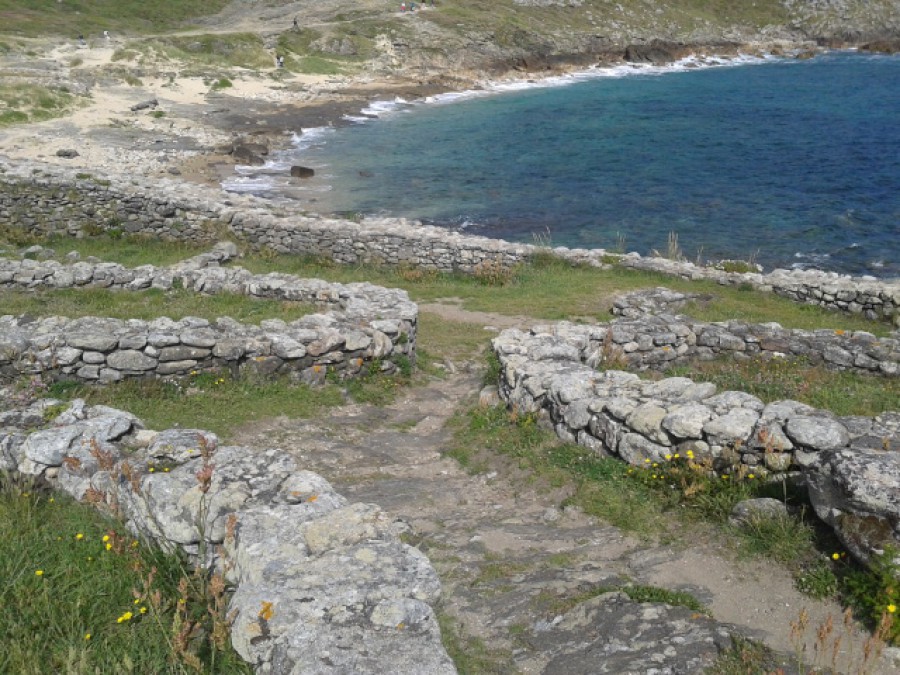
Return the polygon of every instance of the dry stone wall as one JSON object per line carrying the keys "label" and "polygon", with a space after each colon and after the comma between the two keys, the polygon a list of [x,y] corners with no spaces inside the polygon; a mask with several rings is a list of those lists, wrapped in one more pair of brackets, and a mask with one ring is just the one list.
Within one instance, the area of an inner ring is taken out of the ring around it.
{"label": "dry stone wall", "polygon": [[568,326],[565,331],[584,344],[585,360],[593,366],[620,362],[636,370],[663,369],[675,363],[712,359],[724,355],[740,358],[761,357],[801,357],[814,364],[822,364],[830,368],[890,376],[900,375],[900,337],[896,331],[889,337],[877,337],[869,332],[827,329],[811,330],[787,329],[774,322],[759,324],[736,321],[707,323],[674,313],[698,297],[662,288],[624,294],[614,301],[613,313],[620,317],[606,326]]}
{"label": "dry stone wall", "polygon": [[60,401],[42,400],[24,409],[0,411],[0,469],[43,478],[81,501],[90,493],[91,501],[119,515],[134,534],[167,550],[182,549],[198,563],[223,571],[232,591],[228,615],[234,614],[231,637],[234,649],[260,673],[423,673],[447,675],[457,672],[441,643],[439,628],[432,607],[441,594],[438,576],[425,555],[399,539],[406,527],[373,505],[348,503],[322,476],[302,470],[284,450],[220,446],[215,435],[203,430],[173,429],[160,432],[149,431],[132,414],[75,400],[48,424],[47,413],[63,406]]}
{"label": "dry stone wall", "polygon": [[[266,247],[282,253],[320,255],[347,264],[366,262],[413,266],[431,270],[477,273],[480,269],[515,266],[548,248],[459,234],[401,219],[370,219],[360,222],[304,215],[286,205],[167,179],[148,184],[109,177],[90,176],[43,164],[1,162],[0,167],[0,227],[12,227],[43,234],[66,234],[77,236],[111,230],[172,240],[212,243],[225,230],[256,247]],[[560,247],[549,249],[553,254],[573,262],[601,266],[612,261],[631,268],[644,269],[692,279],[708,279],[724,285],[745,285],[827,308],[900,322],[900,282],[866,277],[855,278],[826,272],[776,270],[768,274],[732,272],[635,254],[615,255],[601,249],[571,249]]]}
{"label": "dry stone wall", "polygon": [[850,551],[865,561],[889,544],[900,547],[900,412],[887,412],[875,417],[841,417],[789,399],[766,404],[751,394],[734,391],[719,392],[714,384],[677,377],[648,382],[631,373],[615,370],[598,371],[591,365],[603,348],[605,335],[616,327],[588,327],[563,323],[526,330],[507,329],[491,342],[500,364],[499,394],[504,403],[519,412],[547,414],[560,438],[585,447],[602,456],[617,457],[635,466],[667,462],[675,453],[707,465],[722,475],[753,473],[761,478],[774,474],[805,475],[816,512],[835,529]]}
{"label": "dry stone wall", "polygon": [[210,252],[165,269],[148,266],[130,269],[117,264],[0,259],[0,288],[110,288],[132,293],[149,288],[170,289],[177,285],[198,292],[210,294],[228,292],[257,297],[313,303],[331,310],[288,322],[267,319],[258,326],[242,324],[224,316],[212,322],[192,316],[176,321],[164,317],[150,321],[87,318],[0,316],[0,375],[43,374],[86,381],[112,382],[131,377],[170,376],[211,369],[226,369],[235,374],[288,374],[307,383],[322,383],[329,372],[345,378],[377,366],[386,373],[415,363],[417,308],[404,291],[365,284],[336,284],[282,274],[255,275],[241,268],[219,267],[219,263],[234,254],[233,245],[221,244]]}

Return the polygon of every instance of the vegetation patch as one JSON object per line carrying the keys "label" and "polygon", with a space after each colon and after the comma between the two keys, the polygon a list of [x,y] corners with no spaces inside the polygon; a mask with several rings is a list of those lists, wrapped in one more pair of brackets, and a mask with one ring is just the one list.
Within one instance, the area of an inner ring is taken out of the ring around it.
{"label": "vegetation patch", "polygon": [[251,668],[230,648],[224,582],[220,576],[192,570],[183,557],[165,554],[134,539],[120,522],[102,515],[93,508],[30,483],[0,476],[0,576],[3,580],[0,597],[4,610],[0,619],[0,672],[33,675],[49,672],[81,673],[114,672],[193,673],[198,672],[251,673]]}
{"label": "vegetation patch", "polygon": [[[534,415],[520,415],[501,407],[476,407],[453,418],[454,444],[448,453],[471,471],[484,472],[493,467],[491,453],[515,461],[535,478],[569,491],[563,505],[573,505],[624,530],[645,537],[677,538],[718,532],[723,541],[734,542],[736,552],[770,559],[793,571],[798,589],[815,597],[836,597],[851,606],[855,614],[896,642],[898,632],[892,619],[900,605],[900,573],[887,554],[870,572],[852,562],[830,531],[804,509],[805,495],[784,481],[766,481],[746,467],[721,475],[713,474],[710,462],[696,457],[693,452],[675,453],[660,462],[647,461],[646,466],[632,467],[618,459],[597,456],[581,446],[560,443],[552,431],[542,428]],[[754,497],[772,497],[789,505],[796,515],[771,518],[760,517],[742,526],[731,525],[728,518],[737,502]],[[681,604],[670,599],[654,599],[637,591],[633,598]],[[590,590],[593,595],[610,590],[628,591],[625,586]],[[888,629],[878,629],[882,621],[888,621]]]}
{"label": "vegetation patch", "polygon": [[235,379],[225,373],[198,372],[180,380],[134,379],[103,386],[89,386],[70,381],[61,381],[50,385],[47,394],[62,399],[84,398],[88,403],[107,405],[127,410],[142,419],[152,429],[166,429],[174,427],[207,429],[227,440],[241,426],[264,419],[285,415],[295,418],[309,418],[345,401],[338,386],[310,387],[283,379],[267,379],[247,376]]}
{"label": "vegetation patch", "polygon": [[99,36],[103,30],[135,32],[154,32],[177,27],[189,20],[216,13],[228,4],[228,0],[92,0],[88,2],[79,2],[52,0],[0,0],[0,16],[3,20],[5,31],[29,36],[94,34]]}
{"label": "vegetation patch", "polygon": [[48,87],[31,84],[7,84],[0,86],[0,126],[6,126],[14,124],[43,121],[64,115],[76,104],[78,99],[63,87]]}
{"label": "vegetation patch", "polygon": [[856,372],[831,370],[821,366],[811,366],[807,360],[800,358],[762,358],[738,359],[725,357],[711,361],[677,365],[665,371],[664,376],[686,376],[696,381],[714,382],[720,390],[736,390],[752,394],[767,402],[790,399],[800,401],[812,406],[829,410],[838,415],[855,415],[874,416],[897,408],[900,400],[900,379],[861,374]]}

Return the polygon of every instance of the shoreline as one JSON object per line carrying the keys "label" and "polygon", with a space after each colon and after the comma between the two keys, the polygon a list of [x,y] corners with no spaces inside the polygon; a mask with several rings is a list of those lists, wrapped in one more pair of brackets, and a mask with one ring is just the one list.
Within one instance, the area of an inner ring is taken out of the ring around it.
{"label": "shoreline", "polygon": [[[808,54],[799,48],[795,52],[777,54],[739,50],[730,56],[689,56],[667,64],[619,63],[551,75],[543,78],[484,79],[468,89],[436,94],[413,100],[383,99],[370,104],[357,115],[349,115],[333,128],[374,123],[426,106],[444,105],[537,89],[547,89],[606,79],[671,75],[709,69],[734,68],[747,65],[790,64],[798,61],[798,55]],[[294,138],[291,146],[260,167],[239,166],[221,183],[224,191],[235,194],[250,194],[288,208],[296,207],[311,215],[343,218],[355,208],[327,196],[342,194],[341,186],[328,172],[327,166],[316,163],[323,157],[313,157],[309,163],[304,161],[304,142],[317,146],[328,143],[328,136],[310,141],[305,133]],[[883,257],[874,256],[870,248],[869,264],[851,254],[842,257],[843,248],[816,248],[814,243],[806,242],[807,246],[792,250],[796,252],[773,251],[764,262],[767,269],[819,270],[838,274],[892,280],[897,278],[895,271],[879,269]],[[489,228],[476,222],[441,221],[413,215],[400,215],[383,211],[359,211],[358,216],[364,220],[405,219],[414,224],[434,226],[448,231],[507,240],[513,243],[534,243],[527,233],[516,235],[509,232],[492,234]],[[317,173],[315,178],[293,181],[285,175],[292,164],[312,167]],[[703,263],[709,265],[729,260],[743,259],[740,251],[729,251],[725,247]],[[821,49],[814,55],[819,58],[859,54],[858,49]],[[563,238],[563,246],[579,248],[587,245]],[[651,249],[640,245],[635,250],[645,257],[651,255]],[[330,128],[323,127],[304,131],[319,132]],[[859,57],[864,59],[870,56],[864,52]],[[326,167],[321,177],[317,172]],[[848,246],[855,250],[858,244]]]}
{"label": "shoreline", "polygon": [[[582,63],[559,64],[536,73],[513,69],[502,73],[471,72],[454,75],[437,71],[418,78],[402,72],[377,76],[370,74],[338,77],[291,75],[284,83],[269,79],[262,72],[235,79],[233,88],[220,93],[209,90],[198,78],[165,82],[159,75],[136,88],[104,87],[92,92],[93,102],[65,117],[29,125],[0,128],[0,153],[11,160],[34,160],[90,172],[98,170],[127,179],[132,176],[169,179],[214,188],[230,195],[222,182],[235,175],[236,163],[230,153],[235,139],[266,143],[269,155],[292,147],[295,132],[318,127],[341,127],[360,122],[360,112],[382,101],[403,98],[403,105],[446,104],[455,100],[538,87],[564,86],[586,80],[626,74],[671,73],[703,67],[734,67],[776,59],[804,58],[836,50],[807,41],[776,40],[726,44],[680,45],[683,57],[665,62],[633,63],[626,61],[624,52],[586,69]],[[48,54],[59,62],[70,54],[82,55],[81,49],[56,47]],[[152,96],[159,104],[150,111],[135,111],[132,106]],[[111,58],[113,49],[92,49],[89,56],[98,62]],[[75,149],[77,157],[60,158],[55,154],[67,148]],[[331,213],[323,210],[317,217],[328,218]]]}

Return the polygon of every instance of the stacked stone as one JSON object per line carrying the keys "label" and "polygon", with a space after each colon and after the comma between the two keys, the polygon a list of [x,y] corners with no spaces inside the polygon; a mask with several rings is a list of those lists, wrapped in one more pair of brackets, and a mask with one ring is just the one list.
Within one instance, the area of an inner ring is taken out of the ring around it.
{"label": "stacked stone", "polygon": [[711,280],[724,285],[744,285],[832,309],[900,322],[900,282],[814,271],[778,270],[768,274],[734,272],[632,253],[617,256],[602,249],[549,248],[465,235],[403,219],[367,219],[363,223],[295,214],[276,204],[248,196],[226,194],[217,189],[165,179],[149,183],[85,177],[71,170],[40,163],[3,163],[0,175],[0,225],[22,228],[32,233],[80,235],[112,230],[167,240],[211,242],[224,227],[253,247],[270,249],[281,253],[324,256],[344,264],[373,263],[404,265],[443,272],[458,271],[475,274],[496,268],[509,269],[547,251],[573,263],[602,267],[611,263],[693,279]]}
{"label": "stacked stone", "polygon": [[[42,477],[79,500],[88,498],[120,515],[134,535],[168,550],[183,549],[195,562],[223,571],[233,590],[228,612],[235,615],[231,635],[234,649],[260,673],[416,672],[445,674],[456,672],[441,643],[440,631],[431,605],[440,598],[440,581],[425,555],[400,541],[403,526],[374,505],[350,504],[320,476],[300,469],[290,457],[277,448],[258,451],[244,447],[219,447],[215,435],[202,430],[147,431],[134,415],[102,406],[91,407],[76,399],[46,427],[46,412],[63,406],[59,401],[39,401],[25,410],[0,412],[0,470]],[[199,477],[210,468],[208,489],[202,490]]]}
{"label": "stacked stone", "polygon": [[236,254],[234,244],[223,243],[204,253],[165,269],[147,265],[132,269],[117,264],[80,262],[66,265],[52,260],[12,260],[0,258],[0,286],[26,289],[86,287],[136,291],[149,288],[170,289],[178,285],[189,290],[210,294],[228,292],[257,297],[310,303],[332,308],[327,314],[313,314],[288,324],[277,320],[264,321],[260,327],[244,325],[225,317],[212,322],[197,318],[124,321],[91,317],[73,320],[61,317],[39,318],[0,316],[0,373],[8,377],[42,373],[85,381],[114,382],[129,377],[170,376],[210,369],[227,369],[233,373],[288,374],[308,383],[321,383],[329,372],[345,377],[359,373],[365,364],[378,363],[383,372],[393,372],[404,359],[411,365],[415,362],[417,307],[403,290],[382,288],[368,283],[340,284],[282,274],[254,275],[245,269],[218,266]]}
{"label": "stacked stone", "polygon": [[[753,472],[762,478],[770,474],[803,471],[815,493],[813,503],[826,521],[834,524],[848,548],[864,560],[887,543],[900,543],[900,412],[887,412],[875,417],[840,417],[795,401],[778,401],[767,404],[747,393],[731,391],[718,392],[715,385],[678,377],[646,382],[634,374],[615,370],[599,372],[586,363],[596,354],[588,335],[591,328],[581,330],[562,324],[552,332],[538,328],[530,332],[508,329],[491,342],[501,365],[499,397],[517,411],[547,414],[559,438],[588,448],[600,455],[617,457],[637,467],[664,463],[676,454],[688,456],[722,474]],[[841,517],[841,513],[856,512],[856,519]],[[864,493],[875,497],[859,501]]]}
{"label": "stacked stone", "polygon": [[817,270],[792,270],[778,269],[766,274],[755,272],[728,272],[710,267],[699,266],[686,261],[678,261],[629,254],[618,259],[621,265],[635,269],[657,272],[692,280],[711,280],[723,285],[741,286],[746,285],[760,291],[771,292],[805,304],[817,305],[830,310],[859,314],[874,320],[894,320],[896,325],[900,325],[900,283],[896,280],[880,280],[873,277],[855,277]]}
{"label": "stacked stone", "polygon": [[207,370],[228,371],[237,376],[249,373],[263,375],[284,374],[310,384],[322,384],[329,372],[343,379],[359,373],[365,364],[379,363],[382,372],[393,373],[404,358],[412,362],[414,344],[401,339],[397,322],[377,321],[382,330],[321,314],[313,314],[289,323],[278,320],[263,321],[260,326],[245,325],[224,316],[212,322],[194,316],[175,321],[164,317],[149,321],[88,317],[73,319],[61,317],[0,316],[0,374],[12,378],[25,374],[41,374],[56,378],[105,383],[136,377],[163,377],[181,375]]}
{"label": "stacked stone", "polygon": [[740,358],[755,356],[774,357],[803,357],[813,364],[823,364],[829,368],[892,376],[900,375],[900,340],[895,332],[893,337],[877,338],[869,332],[822,329],[810,331],[783,328],[778,323],[753,324],[737,321],[706,323],[670,313],[681,309],[690,302],[703,298],[695,294],[682,293],[660,287],[622,295],[614,301],[613,313],[624,318],[612,322],[609,336],[602,330],[586,329],[594,335],[595,349],[597,340],[606,340],[606,356],[619,355],[630,367],[640,370],[663,367],[680,360],[708,360],[725,353]]}

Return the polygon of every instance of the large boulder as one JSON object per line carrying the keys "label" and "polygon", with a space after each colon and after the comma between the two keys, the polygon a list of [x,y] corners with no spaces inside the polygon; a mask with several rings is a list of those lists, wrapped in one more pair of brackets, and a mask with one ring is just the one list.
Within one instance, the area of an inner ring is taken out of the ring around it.
{"label": "large boulder", "polygon": [[806,474],[810,500],[819,518],[831,525],[845,546],[858,559],[866,563],[874,555],[880,555],[888,545],[900,550],[900,453],[875,451],[856,452],[844,449],[823,453],[818,467],[808,470]]}
{"label": "large boulder", "polygon": [[290,176],[297,178],[309,178],[315,176],[315,171],[310,168],[295,165],[291,167],[290,172]]}

